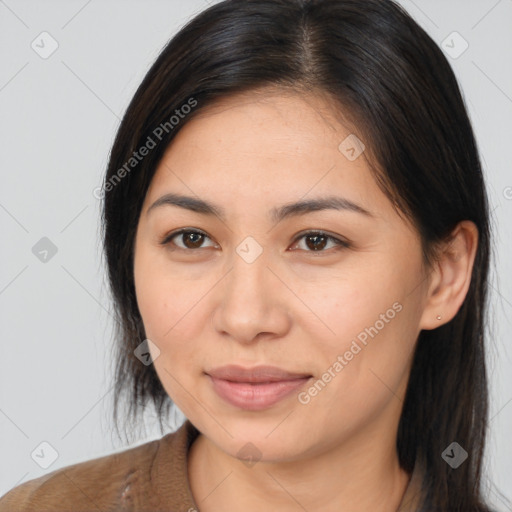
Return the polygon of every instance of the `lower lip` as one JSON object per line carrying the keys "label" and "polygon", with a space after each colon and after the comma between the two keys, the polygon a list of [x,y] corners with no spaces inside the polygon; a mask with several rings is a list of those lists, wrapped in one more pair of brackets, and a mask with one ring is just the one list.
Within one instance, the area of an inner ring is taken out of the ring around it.
{"label": "lower lip", "polygon": [[232,405],[239,408],[256,411],[268,408],[275,404],[303,386],[312,377],[308,377],[261,384],[254,384],[229,381],[212,377],[208,375],[213,385],[214,389],[218,395]]}

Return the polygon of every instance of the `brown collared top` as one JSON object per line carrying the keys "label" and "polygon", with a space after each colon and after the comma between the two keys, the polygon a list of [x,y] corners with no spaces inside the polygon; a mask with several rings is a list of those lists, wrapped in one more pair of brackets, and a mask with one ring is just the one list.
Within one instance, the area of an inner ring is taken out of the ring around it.
{"label": "brown collared top", "polygon": [[[200,433],[187,419],[176,432],[168,434],[159,439],[113,454],[64,467],[19,485],[0,498],[0,512],[43,512],[47,511],[100,512],[114,511],[123,512],[134,511],[196,512],[200,510],[193,498],[189,483],[187,469],[187,457],[190,446]],[[397,512],[417,512],[421,480],[420,473],[416,468],[413,474]]]}

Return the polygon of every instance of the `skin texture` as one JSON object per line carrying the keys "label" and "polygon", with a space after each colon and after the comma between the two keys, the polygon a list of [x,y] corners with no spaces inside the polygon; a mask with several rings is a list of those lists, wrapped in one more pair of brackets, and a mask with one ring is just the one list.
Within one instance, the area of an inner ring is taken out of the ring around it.
{"label": "skin texture", "polygon": [[[351,162],[337,147],[352,132],[333,117],[334,108],[320,95],[268,91],[264,94],[239,94],[212,105],[183,127],[168,149],[148,189],[137,230],[134,266],[137,300],[148,338],[161,350],[153,364],[165,389],[181,410],[202,433],[190,449],[189,470],[191,488],[201,512],[217,510],[396,511],[410,478],[399,466],[394,444],[413,351],[420,329],[433,329],[452,319],[462,303],[469,285],[478,234],[474,224],[464,220],[454,232],[454,237],[432,269],[424,268],[419,237],[414,227],[397,214],[372,177],[364,153]],[[401,308],[362,348],[308,403],[300,403],[297,392],[263,411],[246,411],[228,404],[215,393],[205,371],[233,362],[249,368],[266,363],[291,371],[314,375],[306,390],[343,356],[359,333],[372,326],[397,302]],[[329,195],[343,196],[371,211],[373,218],[351,211],[323,210],[273,223],[268,216],[270,208],[302,199],[320,198]],[[146,212],[156,199],[169,192],[199,197],[225,208],[226,220],[167,205]],[[299,232],[321,229],[351,245],[339,248],[327,239],[319,253]],[[187,236],[179,235],[165,246],[158,243],[178,228],[194,228],[207,234],[198,250]],[[235,249],[250,235],[264,251],[250,264]],[[236,453],[249,442],[257,448],[257,463],[249,467]]]}

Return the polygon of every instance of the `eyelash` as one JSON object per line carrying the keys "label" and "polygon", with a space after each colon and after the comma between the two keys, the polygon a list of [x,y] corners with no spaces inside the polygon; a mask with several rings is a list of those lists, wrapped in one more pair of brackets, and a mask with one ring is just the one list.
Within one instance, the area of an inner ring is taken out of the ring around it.
{"label": "eyelash", "polygon": [[[320,230],[308,231],[300,234],[293,240],[293,245],[295,245],[302,239],[308,236],[313,236],[315,235],[325,237],[329,241],[333,241],[336,245],[335,250],[338,250],[351,247],[351,244],[347,241],[339,239]],[[170,233],[163,238],[160,242],[161,245],[166,246],[170,245],[172,239],[180,235],[187,233],[193,233],[203,235],[211,240],[211,239],[205,232],[195,229],[184,228],[177,231]],[[187,252],[195,252],[206,248],[187,249],[177,246],[173,243],[174,247],[171,249]],[[328,252],[328,250],[321,250],[317,251],[309,250],[302,250],[305,252],[309,252],[313,254],[319,254]]]}

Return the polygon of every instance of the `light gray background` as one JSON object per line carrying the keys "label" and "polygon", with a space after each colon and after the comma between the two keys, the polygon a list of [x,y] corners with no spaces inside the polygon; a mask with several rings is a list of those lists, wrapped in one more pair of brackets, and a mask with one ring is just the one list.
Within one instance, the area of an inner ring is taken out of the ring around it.
{"label": "light gray background", "polygon": [[[113,436],[109,413],[112,407],[111,312],[100,255],[99,232],[99,203],[92,191],[100,185],[111,143],[123,112],[145,73],[166,42],[188,19],[211,3],[204,0],[140,1],[115,0],[49,1],[0,0],[0,65],[1,152],[0,224],[2,229],[0,272],[1,352],[0,371],[0,495],[16,485],[59,468],[126,448]],[[447,55],[461,84],[477,136],[488,182],[496,236],[496,268],[492,271],[491,324],[493,331],[489,357],[492,392],[490,434],[486,474],[508,498],[512,499],[512,368],[509,330],[512,307],[512,283],[510,222],[512,214],[512,175],[510,171],[510,144],[512,140],[512,0],[401,0],[402,4],[446,52],[462,50],[462,39],[451,35],[455,30],[470,44],[467,50],[456,58]],[[58,252],[46,262],[39,261],[31,249],[42,237],[50,238]],[[45,60],[31,47],[32,42],[49,50],[50,39],[40,40],[45,30],[58,42],[58,49]],[[147,414],[149,428],[138,444],[159,437],[154,416]],[[58,458],[45,470],[34,461],[50,463],[52,450],[39,443],[46,441],[58,452]],[[494,498],[500,511],[512,510],[511,505]],[[183,417],[170,418],[177,427]]]}

